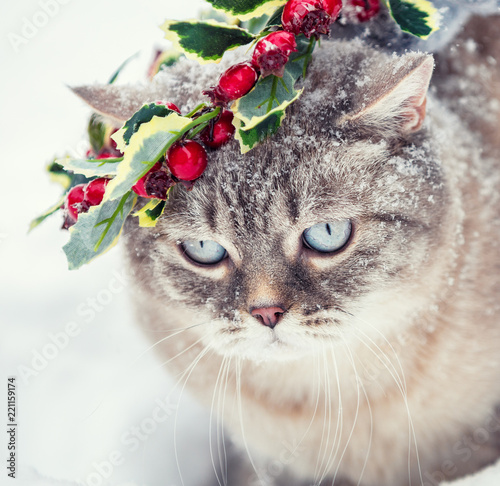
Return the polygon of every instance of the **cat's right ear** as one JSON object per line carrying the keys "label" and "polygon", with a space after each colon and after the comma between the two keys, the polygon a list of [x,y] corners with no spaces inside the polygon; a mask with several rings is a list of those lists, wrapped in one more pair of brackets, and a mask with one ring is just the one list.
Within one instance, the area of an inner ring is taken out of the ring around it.
{"label": "cat's right ear", "polygon": [[420,129],[425,119],[427,93],[434,66],[434,62],[432,56],[420,53],[411,53],[398,58],[392,59],[390,63],[384,65],[368,88],[363,93],[363,99],[358,102],[353,112],[343,117],[341,123],[362,126],[385,137],[405,135]]}
{"label": "cat's right ear", "polygon": [[127,120],[147,102],[153,102],[159,99],[163,99],[165,94],[163,89],[157,88],[153,85],[150,87],[125,85],[121,86],[107,84],[105,85],[88,85],[69,88],[96,112],[116,126],[121,126]]}

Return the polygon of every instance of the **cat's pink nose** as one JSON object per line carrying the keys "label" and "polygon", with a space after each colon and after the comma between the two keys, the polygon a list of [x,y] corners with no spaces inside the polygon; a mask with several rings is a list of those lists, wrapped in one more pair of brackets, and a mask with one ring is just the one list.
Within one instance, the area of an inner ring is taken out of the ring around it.
{"label": "cat's pink nose", "polygon": [[271,329],[275,327],[282,317],[285,311],[281,306],[261,308],[252,309],[250,313],[254,317],[266,326],[270,327]]}

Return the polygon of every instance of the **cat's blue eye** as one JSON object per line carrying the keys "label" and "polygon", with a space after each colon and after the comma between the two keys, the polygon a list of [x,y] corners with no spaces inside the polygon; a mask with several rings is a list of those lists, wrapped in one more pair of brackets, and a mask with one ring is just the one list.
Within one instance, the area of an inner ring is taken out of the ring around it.
{"label": "cat's blue eye", "polygon": [[347,219],[333,222],[324,223],[320,223],[310,227],[303,232],[303,240],[306,246],[319,252],[326,253],[334,252],[339,250],[346,245],[351,235],[352,229],[351,221]]}
{"label": "cat's blue eye", "polygon": [[182,243],[183,250],[188,257],[194,261],[201,264],[215,264],[221,261],[226,257],[227,253],[224,247],[214,241],[208,240],[201,241],[189,240]]}

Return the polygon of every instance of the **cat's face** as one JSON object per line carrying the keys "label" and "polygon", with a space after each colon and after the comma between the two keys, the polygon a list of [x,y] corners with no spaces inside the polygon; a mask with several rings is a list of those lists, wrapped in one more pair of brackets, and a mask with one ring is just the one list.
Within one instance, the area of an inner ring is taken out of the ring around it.
{"label": "cat's face", "polygon": [[[365,126],[354,126],[332,118],[330,106],[315,109],[316,117],[304,116],[311,108],[306,98],[290,115],[279,134],[248,154],[240,155],[236,142],[210,155],[210,166],[191,192],[177,187],[156,230],[128,227],[130,252],[134,259],[138,276],[157,299],[167,304],[173,302],[191,311],[193,321],[183,325],[202,323],[197,329],[205,344],[223,355],[237,355],[254,359],[291,359],[349,338],[350,333],[378,326],[377,332],[386,332],[396,320],[401,321],[400,308],[409,313],[417,303],[416,289],[433,260],[433,246],[439,242],[441,224],[446,211],[446,200],[441,171],[427,130],[406,129],[381,138],[379,128],[369,130],[374,114],[370,112]],[[403,104],[401,119],[408,115],[411,105]]]}
{"label": "cat's face", "polygon": [[[441,177],[429,150],[364,141],[336,143],[332,139],[312,142],[301,150],[288,148],[275,141],[249,156],[241,157],[234,146],[221,151],[203,178],[190,193],[179,189],[157,230],[137,233],[148,240],[148,258],[141,263],[149,276],[149,286],[159,299],[176,301],[193,311],[194,322],[211,322],[198,328],[206,343],[222,354],[237,354],[257,359],[295,357],[324,345],[328,346],[362,325],[368,309],[379,313],[386,305],[397,313],[397,300],[411,293],[413,277],[421,275],[432,256],[432,247],[439,238],[440,208],[442,201]],[[284,312],[273,329],[251,312],[262,308],[281,308]]]}

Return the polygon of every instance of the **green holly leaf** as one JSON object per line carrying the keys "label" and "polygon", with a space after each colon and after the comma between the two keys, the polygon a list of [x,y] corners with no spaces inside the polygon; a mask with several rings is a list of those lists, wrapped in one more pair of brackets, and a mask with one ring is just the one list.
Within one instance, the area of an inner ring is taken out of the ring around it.
{"label": "green holly leaf", "polygon": [[235,137],[240,143],[240,148],[242,155],[249,151],[262,141],[276,133],[281,125],[282,122],[285,117],[285,111],[275,111],[273,114],[266,118],[260,123],[250,129],[246,129],[241,120],[235,118],[232,123],[236,126]]}
{"label": "green holly leaf", "polygon": [[42,223],[45,219],[53,214],[59,210],[63,206],[65,198],[64,194],[56,204],[55,204],[46,211],[43,214],[31,221],[29,228],[29,232]]}
{"label": "green holly leaf", "polygon": [[66,193],[70,189],[76,185],[89,182],[91,180],[83,175],[74,173],[65,169],[62,165],[58,163],[58,159],[55,159],[47,168],[48,173],[49,171],[49,176],[52,181],[57,183],[61,185]]}
{"label": "green holly leaf", "polygon": [[79,214],[77,223],[69,229],[70,235],[70,241],[62,248],[66,254],[70,271],[78,268],[104,253],[116,244],[121,233],[126,219],[132,210],[138,198],[134,192],[130,191],[123,195],[120,199],[104,202],[97,206],[91,207],[87,213]]}
{"label": "green holly leaf", "polygon": [[64,190],[68,190],[72,185],[73,175],[67,172],[62,165],[61,165],[55,160],[47,166],[47,170],[49,174],[51,181],[55,182],[61,185]]}
{"label": "green holly leaf", "polygon": [[161,28],[165,33],[165,38],[173,43],[175,48],[180,50],[190,59],[196,60],[202,64],[213,62],[219,62],[226,51],[234,49],[242,45],[246,45],[254,40],[255,36],[248,31],[239,27],[218,22],[214,20],[200,21],[195,20],[191,21],[165,21]]}
{"label": "green holly leaf", "polygon": [[77,174],[81,174],[89,178],[107,176],[113,176],[117,174],[118,165],[123,159],[122,157],[118,158],[96,159],[73,159],[69,156],[63,159],[57,159],[57,163],[67,171],[70,171]]}
{"label": "green holly leaf", "polygon": [[136,133],[142,124],[150,122],[154,116],[165,117],[175,112],[164,105],[158,104],[153,102],[142,106],[130,119],[125,122],[122,128],[118,131],[119,135],[112,137],[117,143],[117,148],[124,153],[125,146],[129,144],[130,139],[134,133]]}
{"label": "green holly leaf", "polygon": [[88,130],[89,140],[92,148],[95,153],[99,153],[105,144],[107,132],[108,130],[105,124],[101,122],[97,114],[93,113],[90,118],[88,126]]}
{"label": "green holly leaf", "polygon": [[285,67],[284,74],[282,78],[271,75],[259,80],[252,91],[235,102],[231,108],[235,117],[242,122],[240,130],[247,131],[255,127],[274,114],[280,115],[273,118],[273,122],[284,119],[282,115],[287,107],[299,97],[303,90],[296,90],[295,85],[298,79],[305,74],[305,69],[310,59],[315,43],[315,39],[307,40],[302,36],[297,39],[297,52],[292,55]]}
{"label": "green holly leaf", "polygon": [[139,218],[139,226],[144,227],[155,227],[158,220],[163,213],[166,204],[166,200],[152,199],[143,207],[139,210],[132,214]]}
{"label": "green holly leaf", "polygon": [[431,34],[439,29],[440,25],[441,16],[436,8],[430,0],[388,0],[389,8],[391,15],[403,31],[410,33],[423,39],[427,39]]}
{"label": "green holly leaf", "polygon": [[268,20],[265,26],[267,28],[274,27],[278,27],[282,28],[282,15],[284,8],[285,7],[279,7],[274,13],[270,15]]}
{"label": "green holly leaf", "polygon": [[[118,165],[116,175],[107,186],[105,194],[104,201],[120,198],[129,191],[132,186],[154,166],[164,155],[170,146],[184,134],[195,122],[189,118],[183,117],[174,112],[165,117],[153,116],[149,122],[140,124],[136,132],[132,134],[127,145],[122,148],[118,143],[119,149],[124,152],[124,158]],[[127,122],[124,127],[114,134],[113,138],[118,141],[124,142],[123,135],[128,129]]]}
{"label": "green holly leaf", "polygon": [[112,84],[115,82],[122,71],[127,65],[133,59],[138,56],[139,52],[137,52],[131,56],[124,61],[115,71],[110,78],[108,82],[108,84]]}
{"label": "green holly leaf", "polygon": [[236,17],[240,20],[248,20],[255,17],[259,17],[265,14],[268,14],[278,7],[284,5],[288,0],[207,0],[216,10],[220,10],[224,12],[229,16]]}
{"label": "green holly leaf", "polygon": [[[260,34],[266,28],[269,19],[269,15],[262,15],[262,16],[249,19],[248,21],[242,22],[239,24],[244,28],[245,28],[252,33],[256,35]],[[281,26],[281,21],[280,24]]]}
{"label": "green holly leaf", "polygon": [[278,112],[282,112],[294,101],[299,97],[303,90],[295,91],[293,78],[286,69],[282,79],[272,75],[259,81],[253,91],[236,101],[232,108],[235,117],[241,120],[244,124],[243,130],[248,130],[254,127],[273,114]]}

